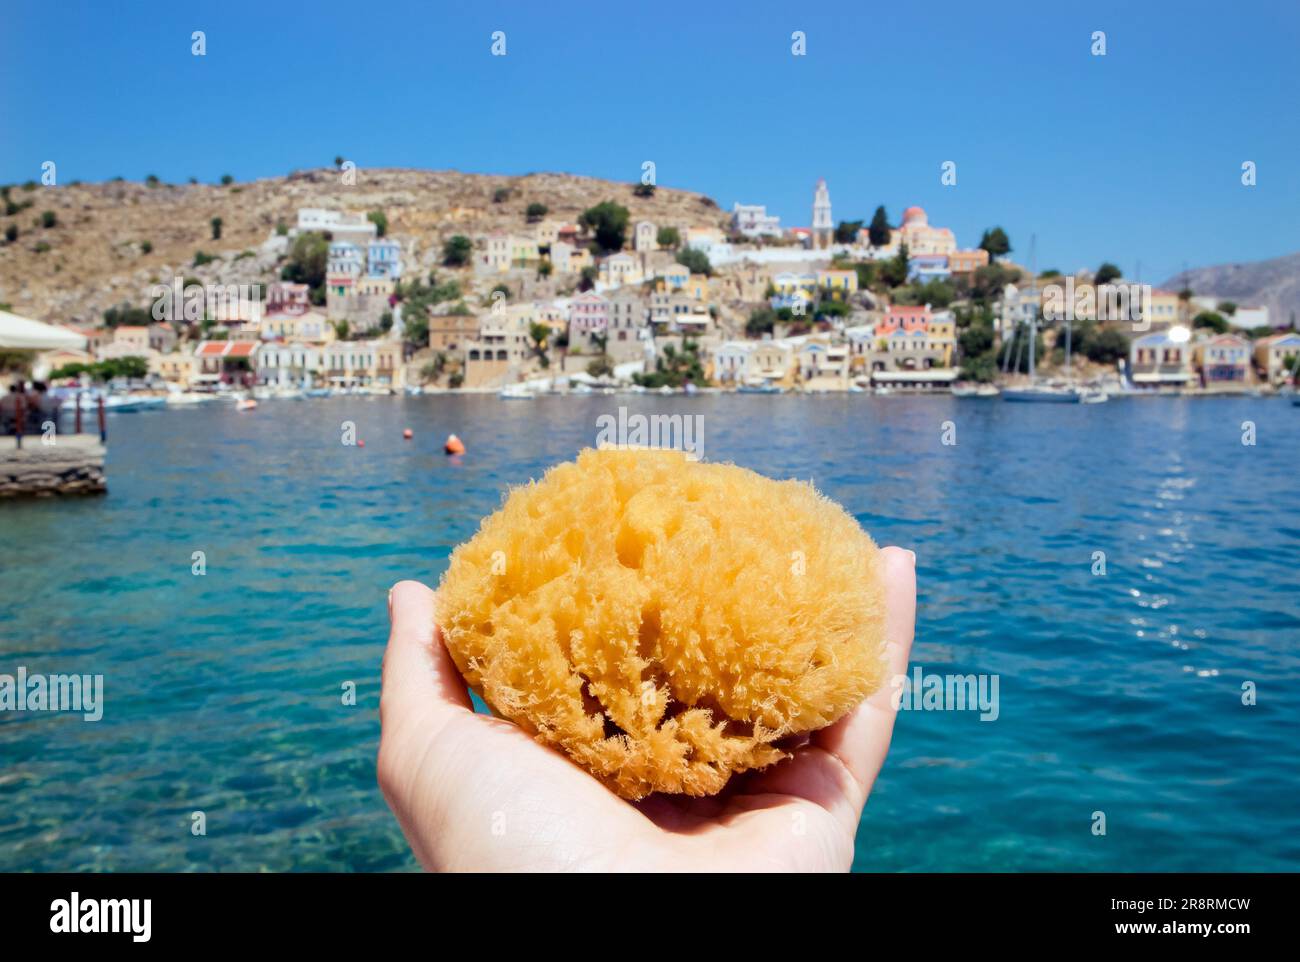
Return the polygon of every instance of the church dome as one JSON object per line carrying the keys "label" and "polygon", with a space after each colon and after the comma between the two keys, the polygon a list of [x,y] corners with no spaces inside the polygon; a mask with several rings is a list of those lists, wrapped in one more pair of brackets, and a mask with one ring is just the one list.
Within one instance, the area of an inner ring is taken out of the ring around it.
{"label": "church dome", "polygon": [[923,208],[917,206],[913,206],[906,209],[903,215],[903,225],[914,224],[920,226],[928,224],[928,218]]}

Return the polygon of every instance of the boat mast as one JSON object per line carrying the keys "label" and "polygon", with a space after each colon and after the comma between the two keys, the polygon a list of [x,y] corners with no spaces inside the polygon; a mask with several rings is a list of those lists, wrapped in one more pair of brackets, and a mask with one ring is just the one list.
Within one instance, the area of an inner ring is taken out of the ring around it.
{"label": "boat mast", "polygon": [[[1028,373],[1031,385],[1035,378],[1036,330],[1037,308],[1032,302],[1029,309],[1030,317],[1029,346],[1028,344],[1029,364]],[[1033,302],[1038,302],[1038,289],[1036,267],[1036,235],[1031,235],[1031,249],[1030,253],[1032,282]]]}

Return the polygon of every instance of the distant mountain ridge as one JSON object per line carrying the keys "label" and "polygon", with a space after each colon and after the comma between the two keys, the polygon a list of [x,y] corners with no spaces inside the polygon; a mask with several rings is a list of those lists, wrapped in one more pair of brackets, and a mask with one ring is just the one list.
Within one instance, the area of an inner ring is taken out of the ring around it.
{"label": "distant mountain ridge", "polygon": [[1262,261],[1217,265],[1192,269],[1176,275],[1159,286],[1175,292],[1189,287],[1195,295],[1214,296],[1245,306],[1268,306],[1270,313],[1270,323],[1274,326],[1293,326],[1300,315],[1300,252]]}

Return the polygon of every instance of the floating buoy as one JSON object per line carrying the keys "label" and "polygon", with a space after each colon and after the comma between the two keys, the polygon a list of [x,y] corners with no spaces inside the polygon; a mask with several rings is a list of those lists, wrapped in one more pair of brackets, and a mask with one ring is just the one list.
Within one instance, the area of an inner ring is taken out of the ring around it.
{"label": "floating buoy", "polygon": [[364,448],[365,446],[365,442],[363,439],[359,439],[356,443],[358,447]]}
{"label": "floating buoy", "polygon": [[403,432],[403,438],[409,440],[413,438],[413,432],[411,428],[406,428]]}
{"label": "floating buoy", "polygon": [[444,448],[446,454],[451,455],[463,454],[465,451],[465,445],[455,434],[451,434],[445,443]]}

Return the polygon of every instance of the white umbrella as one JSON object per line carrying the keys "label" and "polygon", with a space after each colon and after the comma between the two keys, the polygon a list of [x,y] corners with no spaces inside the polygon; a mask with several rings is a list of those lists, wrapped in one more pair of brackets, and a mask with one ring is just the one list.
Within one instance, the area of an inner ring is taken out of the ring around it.
{"label": "white umbrella", "polygon": [[0,311],[0,348],[28,350],[84,350],[87,339],[83,336],[59,327],[19,316],[8,312]]}

